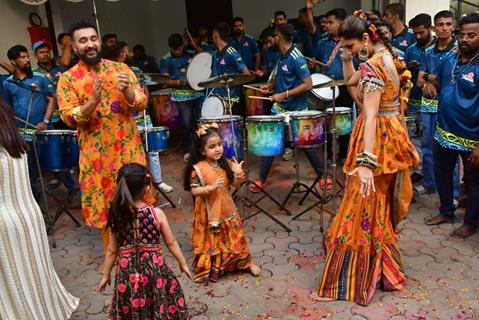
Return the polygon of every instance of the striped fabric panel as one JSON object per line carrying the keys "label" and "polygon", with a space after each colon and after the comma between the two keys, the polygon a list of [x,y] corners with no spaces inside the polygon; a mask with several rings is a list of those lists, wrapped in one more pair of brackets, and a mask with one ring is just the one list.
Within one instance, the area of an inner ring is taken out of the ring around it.
{"label": "striped fabric panel", "polygon": [[64,319],[69,318],[78,305],[78,299],[70,295],[63,286],[55,271],[50,257],[49,246],[42,214],[31,193],[26,158],[14,159],[0,151],[0,187],[1,191],[0,200],[0,213],[8,212],[8,215],[0,214],[0,286],[5,289],[0,291],[0,318],[5,319]]}
{"label": "striped fabric panel", "polygon": [[347,300],[362,305],[368,305],[372,298],[376,289],[378,283],[382,282],[385,290],[398,290],[404,287],[405,276],[403,272],[397,243],[383,244],[383,248],[381,254],[374,257],[367,253],[355,251],[332,250],[328,252],[322,278],[321,277],[318,295],[321,297],[337,300]]}

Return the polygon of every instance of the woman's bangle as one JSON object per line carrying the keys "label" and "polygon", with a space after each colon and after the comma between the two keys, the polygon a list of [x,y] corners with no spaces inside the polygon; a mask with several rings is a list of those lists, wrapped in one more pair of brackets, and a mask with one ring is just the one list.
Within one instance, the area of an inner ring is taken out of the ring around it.
{"label": "woman's bangle", "polygon": [[290,98],[289,97],[289,90],[286,90],[286,99]]}
{"label": "woman's bangle", "polygon": [[348,62],[353,60],[353,59],[352,55],[350,55],[342,53],[341,56],[342,63],[343,62]]}
{"label": "woman's bangle", "polygon": [[202,187],[204,188],[204,194],[207,195],[209,194],[209,190],[208,190],[207,186]]}

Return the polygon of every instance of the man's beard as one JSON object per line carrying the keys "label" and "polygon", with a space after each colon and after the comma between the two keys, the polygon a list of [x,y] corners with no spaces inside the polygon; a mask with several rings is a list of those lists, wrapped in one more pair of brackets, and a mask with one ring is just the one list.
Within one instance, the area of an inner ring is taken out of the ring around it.
{"label": "man's beard", "polygon": [[88,65],[93,66],[97,65],[101,60],[101,57],[99,51],[96,49],[92,49],[97,53],[96,56],[92,57],[87,56],[87,53],[88,51],[83,54],[81,54],[77,52],[77,54],[80,60],[81,60]]}
{"label": "man's beard", "polygon": [[424,47],[428,42],[430,38],[430,35],[429,37],[425,39],[421,39],[417,40],[418,45],[422,47]]}
{"label": "man's beard", "polygon": [[233,33],[235,36],[241,36],[245,33],[243,31],[239,30],[234,30]]}

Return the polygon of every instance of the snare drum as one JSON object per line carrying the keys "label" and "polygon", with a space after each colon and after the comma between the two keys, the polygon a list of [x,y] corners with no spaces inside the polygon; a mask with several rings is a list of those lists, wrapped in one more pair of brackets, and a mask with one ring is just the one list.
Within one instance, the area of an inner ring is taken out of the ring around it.
{"label": "snare drum", "polygon": [[168,148],[169,128],[165,126],[161,126],[157,127],[152,127],[147,129],[147,146],[146,144],[145,133],[145,129],[140,127],[140,133],[147,152],[165,152]]}
{"label": "snare drum", "polygon": [[[261,91],[252,89],[250,88],[244,88],[244,91],[246,103],[246,115],[248,116],[261,115],[264,113],[263,105],[264,101],[260,99],[250,99],[249,96],[261,96],[261,97],[265,96]],[[260,86],[266,84],[264,83],[252,83],[254,84],[249,84],[249,86],[260,88]]]}
{"label": "snare drum", "polygon": [[325,142],[325,116],[323,112],[317,111],[299,111],[297,112],[293,112],[289,115],[290,119],[290,124],[292,132],[293,144],[294,146],[302,148],[309,147],[315,147]]}
{"label": "snare drum", "polygon": [[248,145],[248,149],[251,154],[259,156],[274,156],[284,154],[284,132],[285,126],[284,117],[280,115],[275,116],[251,116],[247,117]]}
{"label": "snare drum", "polygon": [[181,116],[177,107],[176,102],[170,100],[171,89],[161,89],[151,93],[152,102],[153,106],[153,111],[157,124],[161,126],[166,126],[171,129],[177,129],[181,127]]}
{"label": "snare drum", "polygon": [[422,130],[423,132],[421,117],[419,116],[408,116],[404,117],[408,131],[410,138],[413,138],[422,137]]}
{"label": "snare drum", "polygon": [[202,118],[220,117],[223,116],[226,105],[226,103],[224,100],[217,96],[212,95],[205,99],[202,106],[201,115]]}
{"label": "snare drum", "polygon": [[[241,144],[241,131],[242,121],[240,116],[233,115],[232,120],[230,116],[211,117],[207,118],[202,118],[198,121],[202,124],[205,123],[217,123],[219,127],[219,131],[222,138],[224,150],[225,157],[230,159],[234,157],[241,158],[242,153]],[[231,122],[233,122],[233,128],[231,123]]]}
{"label": "snare drum", "polygon": [[77,139],[76,131],[70,130],[47,130],[43,131],[37,131],[34,136],[41,168],[47,171],[55,171],[65,169],[70,169],[78,166],[79,160],[79,149]]}
{"label": "snare drum", "polygon": [[[324,110],[329,106],[333,99],[333,90],[330,88],[318,88],[310,90],[307,94],[307,99],[311,106],[319,110]],[[325,75],[319,73],[315,73],[311,75],[312,86],[332,81],[332,79]],[[338,87],[334,87],[334,96],[336,99],[339,95],[339,91]]]}
{"label": "snare drum", "polygon": [[[335,107],[335,116],[336,134],[339,136],[347,135],[351,134],[352,130],[352,112],[351,108],[345,107]],[[327,117],[327,122],[329,125],[329,131],[333,130],[333,120],[332,116],[333,112],[333,108],[326,109]]]}

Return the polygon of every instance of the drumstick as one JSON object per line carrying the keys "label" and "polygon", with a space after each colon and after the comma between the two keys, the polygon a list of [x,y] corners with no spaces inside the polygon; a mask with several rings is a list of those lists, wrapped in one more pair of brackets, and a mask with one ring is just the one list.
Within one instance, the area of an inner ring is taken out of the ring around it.
{"label": "drumstick", "polygon": [[15,115],[15,119],[23,123],[33,127],[35,127],[37,126],[20,118],[16,116]]}
{"label": "drumstick", "polygon": [[306,59],[310,61],[320,65],[320,66],[327,67],[328,67],[328,65],[317,60],[316,59],[305,56]]}
{"label": "drumstick", "polygon": [[247,85],[243,85],[243,87],[250,89],[251,89],[262,92],[263,93],[270,93],[270,91],[259,88],[253,86]]}
{"label": "drumstick", "polygon": [[252,99],[267,100],[272,101],[274,100],[270,97],[254,96],[248,96],[248,98]]}

